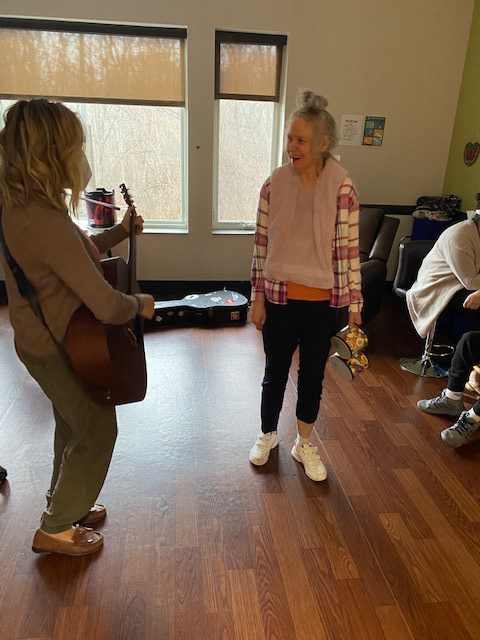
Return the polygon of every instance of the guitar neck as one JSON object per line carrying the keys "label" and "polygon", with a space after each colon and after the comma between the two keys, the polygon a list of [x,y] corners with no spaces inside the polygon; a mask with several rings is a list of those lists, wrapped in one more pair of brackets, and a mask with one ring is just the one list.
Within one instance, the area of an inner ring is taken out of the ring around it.
{"label": "guitar neck", "polygon": [[129,234],[129,241],[128,270],[129,279],[128,288],[128,293],[133,294],[137,292],[136,269],[136,250],[137,246],[136,241],[136,234],[134,222],[137,215],[132,198],[125,184],[123,182],[119,188],[128,207],[131,207]]}
{"label": "guitar neck", "polygon": [[129,271],[129,279],[128,294],[135,294],[137,288],[136,269],[137,247],[136,234],[134,224],[134,220],[136,216],[135,208],[134,210],[133,208],[130,220],[129,245],[128,263]]}

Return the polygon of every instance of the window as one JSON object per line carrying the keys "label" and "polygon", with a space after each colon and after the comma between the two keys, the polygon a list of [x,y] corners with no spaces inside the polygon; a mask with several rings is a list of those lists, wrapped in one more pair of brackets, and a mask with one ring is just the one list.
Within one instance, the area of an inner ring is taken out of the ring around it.
{"label": "window", "polygon": [[216,163],[214,195],[213,229],[254,229],[259,192],[263,182],[278,164],[280,155],[280,100],[283,52],[286,44],[286,36],[216,31],[215,117],[216,131]]}
{"label": "window", "polygon": [[0,23],[0,54],[5,63],[0,68],[0,105],[3,110],[18,98],[39,96],[60,99],[78,113],[85,125],[86,137],[86,152],[92,168],[92,178],[87,189],[99,187],[115,188],[117,205],[123,202],[117,186],[124,181],[130,189],[139,210],[150,227],[186,229],[185,112],[185,30],[55,21],[1,19]]}

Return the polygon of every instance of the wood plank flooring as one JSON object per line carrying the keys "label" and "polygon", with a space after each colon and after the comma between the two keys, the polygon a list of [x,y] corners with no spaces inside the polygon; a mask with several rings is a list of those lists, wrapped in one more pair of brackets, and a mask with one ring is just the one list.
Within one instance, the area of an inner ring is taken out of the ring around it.
{"label": "wood plank flooring", "polygon": [[314,440],[330,472],[327,483],[312,483],[289,454],[295,430],[295,365],[289,381],[279,429],[281,445],[264,468],[252,468],[247,455],[257,432],[263,360],[261,337],[251,324],[241,328],[168,330],[146,336],[150,386],[145,403],[119,408],[120,432],[111,468],[101,498],[110,515],[101,529],[107,542],[100,554],[82,559],[35,555],[29,550],[49,479],[53,433],[51,407],[16,358],[5,306],[0,309],[0,464],[8,468],[9,480],[0,490],[0,640],[478,640],[480,636],[480,436],[457,452],[445,448],[438,435],[450,420],[422,415],[415,407],[417,399],[435,394],[444,383],[420,379],[399,370],[396,359],[422,349],[399,303],[390,301],[385,312],[370,325],[372,368],[351,384],[340,383],[329,370]]}

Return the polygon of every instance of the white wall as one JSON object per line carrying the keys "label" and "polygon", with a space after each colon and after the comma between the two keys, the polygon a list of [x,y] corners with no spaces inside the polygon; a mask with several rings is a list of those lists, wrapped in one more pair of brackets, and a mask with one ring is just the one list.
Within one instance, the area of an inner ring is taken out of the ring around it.
{"label": "white wall", "polygon": [[343,163],[350,170],[364,203],[413,204],[419,195],[441,193],[460,85],[473,7],[473,0],[279,0],[231,0],[222,2],[211,0],[101,0],[0,0],[0,14],[7,15],[140,23],[184,26],[188,27],[188,92],[189,231],[189,235],[149,234],[141,238],[139,261],[139,278],[155,280],[248,279],[253,235],[211,235],[214,50],[214,28],[283,33],[289,34],[286,111],[292,110],[298,88],[313,88],[329,97],[331,111],[338,118],[342,112],[387,116],[387,122],[383,148],[339,148]]}

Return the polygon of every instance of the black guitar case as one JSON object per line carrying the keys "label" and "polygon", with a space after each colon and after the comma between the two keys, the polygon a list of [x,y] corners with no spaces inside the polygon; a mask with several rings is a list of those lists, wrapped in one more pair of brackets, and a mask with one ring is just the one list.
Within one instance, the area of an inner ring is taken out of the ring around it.
{"label": "black guitar case", "polygon": [[239,293],[232,291],[223,290],[204,294],[191,294],[180,300],[172,300],[155,302],[153,319],[146,322],[149,327],[200,325],[211,326],[244,324],[247,318],[248,299]]}

